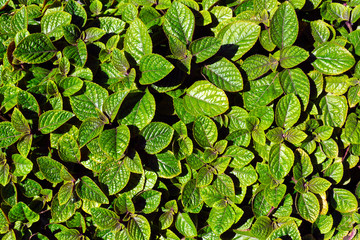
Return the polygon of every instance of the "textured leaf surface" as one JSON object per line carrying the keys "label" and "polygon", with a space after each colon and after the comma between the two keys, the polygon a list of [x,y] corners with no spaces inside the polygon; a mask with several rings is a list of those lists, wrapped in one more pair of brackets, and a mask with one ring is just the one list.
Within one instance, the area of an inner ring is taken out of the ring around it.
{"label": "textured leaf surface", "polygon": [[298,120],[300,116],[301,110],[301,106],[299,101],[295,95],[293,94],[289,94],[280,99],[276,106],[275,116],[275,120],[278,126],[286,129],[292,127]]}
{"label": "textured leaf surface", "polygon": [[144,138],[146,142],[145,145],[145,151],[150,154],[154,154],[158,153],[169,145],[172,138],[173,137],[174,129],[168,125],[164,123],[158,122],[153,122],[146,126],[141,132],[141,134]]}
{"label": "textured leaf surface", "polygon": [[155,54],[150,54],[141,58],[140,63],[141,78],[140,78],[139,82],[144,85],[147,84],[151,84],[159,81],[170,73],[174,68],[174,66],[163,57],[161,55]]}
{"label": "textured leaf surface", "polygon": [[273,145],[273,146],[270,151],[269,160],[269,164],[270,172],[274,178],[279,180],[286,176],[290,171],[294,163],[294,155],[291,149],[281,142],[280,144]]}
{"label": "textured leaf surface", "polygon": [[184,98],[185,103],[185,107],[189,109],[189,111],[193,113],[193,115],[205,115],[211,117],[224,113],[229,107],[228,99],[225,93],[220,89],[216,87],[210,83],[206,81],[198,81],[191,86],[191,87],[187,89],[187,92]]}
{"label": "textured leaf surface", "polygon": [[203,72],[214,85],[226,91],[233,92],[239,91],[243,89],[243,83],[241,74],[237,67],[231,62],[225,58],[221,58],[221,59],[209,65],[205,65]]}
{"label": "textured leaf surface", "polygon": [[119,160],[123,155],[130,141],[130,132],[127,126],[125,125],[120,125],[119,127],[103,131],[100,135],[99,140],[99,144],[102,150],[115,160]]}
{"label": "textured leaf surface", "polygon": [[298,195],[297,208],[300,215],[306,220],[312,223],[314,223],[318,216],[320,211],[320,206],[318,201],[316,197],[313,193],[309,192]]}
{"label": "textured leaf surface", "polygon": [[297,38],[298,33],[299,29],[299,25],[295,10],[292,5],[288,2],[283,2],[276,11],[271,22],[270,27],[270,35],[273,42],[277,47],[282,48],[290,46],[294,43]]}
{"label": "textured leaf surface", "polygon": [[196,63],[199,63],[204,61],[208,59],[217,53],[221,46],[221,42],[222,41],[217,38],[213,37],[206,37],[198,39],[197,39],[191,43],[189,48],[193,56],[196,56]]}
{"label": "textured leaf surface", "polygon": [[47,36],[41,33],[35,33],[28,36],[21,41],[16,48],[14,52],[14,57],[25,63],[29,63],[33,64],[46,62],[56,55],[56,49],[55,47]]}
{"label": "textured leaf surface", "polygon": [[148,221],[144,216],[140,215],[134,215],[136,216],[132,217],[129,223],[127,228],[130,236],[134,239],[145,240],[149,240],[150,238],[151,231],[150,230],[150,225]]}
{"label": "textured leaf surface", "polygon": [[337,75],[342,73],[350,69],[355,64],[355,60],[352,54],[348,50],[341,46],[335,43],[331,42],[327,42],[322,44],[313,51],[314,56],[315,54],[316,60],[312,64],[316,70],[322,73],[329,75]]}
{"label": "textured leaf surface", "polygon": [[51,110],[42,114],[39,118],[39,129],[43,134],[47,134],[52,132],[58,128],[65,123],[74,116],[76,116],[72,113],[67,111],[61,110]]}
{"label": "textured leaf surface", "polygon": [[81,199],[92,201],[99,203],[108,204],[109,202],[108,198],[106,196],[93,180],[92,181],[90,177],[86,176],[82,177],[80,182],[76,187],[76,191],[78,195]]}

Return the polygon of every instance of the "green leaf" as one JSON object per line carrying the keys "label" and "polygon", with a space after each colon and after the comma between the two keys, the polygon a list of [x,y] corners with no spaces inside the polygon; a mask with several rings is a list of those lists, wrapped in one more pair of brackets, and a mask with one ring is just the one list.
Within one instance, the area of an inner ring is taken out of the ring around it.
{"label": "green leaf", "polygon": [[140,194],[139,197],[145,200],[145,206],[143,210],[142,211],[143,213],[148,214],[154,212],[158,207],[160,203],[162,193],[154,190],[147,190],[149,191],[145,191]]}
{"label": "green leaf", "polygon": [[200,194],[200,190],[199,189],[196,185],[196,181],[197,180],[193,179],[189,181],[188,181],[184,186],[181,193],[181,199],[183,206],[187,209],[194,209],[200,205],[202,201]]}
{"label": "green leaf", "polygon": [[81,154],[80,149],[76,141],[70,134],[66,133],[59,139],[58,144],[58,150],[59,156],[62,160],[66,162],[70,162],[79,163],[81,158]]}
{"label": "green leaf", "polygon": [[229,176],[225,174],[219,174],[215,180],[213,184],[213,185],[218,192],[223,195],[228,197],[236,195],[235,194],[235,190],[234,183],[230,176]]}
{"label": "green leaf", "polygon": [[39,120],[39,129],[43,134],[47,134],[52,132],[58,128],[69,120],[74,116],[76,116],[72,113],[67,111],[61,110],[50,110],[40,115]]}
{"label": "green leaf", "polygon": [[101,229],[109,229],[119,223],[120,217],[114,212],[104,208],[100,208],[99,207],[95,208],[92,208],[91,211],[92,218],[97,227]]}
{"label": "green leaf", "polygon": [[300,116],[301,112],[301,106],[299,101],[297,97],[293,94],[288,94],[281,98],[279,102],[278,102],[276,106],[275,117],[276,124],[280,127],[287,129],[293,126],[298,120]]}
{"label": "green leaf", "polygon": [[122,190],[127,184],[129,180],[130,176],[130,172],[126,167],[126,166],[123,161],[110,161],[103,165],[104,166],[104,170],[100,173],[99,177],[99,181],[102,183],[107,185],[110,196],[111,195],[115,194]]}
{"label": "green leaf", "polygon": [[271,175],[276,179],[279,180],[285,177],[290,171],[294,163],[294,154],[291,149],[287,147],[284,143],[279,143],[281,144],[276,144],[272,146],[270,150],[269,161],[269,166]]}
{"label": "green leaf", "polygon": [[193,130],[193,135],[195,140],[200,146],[204,148],[207,147],[213,147],[213,144],[217,141],[218,135],[218,133],[216,125],[210,118],[204,116],[200,116],[194,121]]}
{"label": "green leaf", "polygon": [[41,33],[33,33],[28,36],[21,41],[20,42],[13,53],[14,57],[23,62],[31,64],[36,64],[43,63],[48,61],[55,56],[57,50],[50,40],[45,34]]}
{"label": "green leaf", "polygon": [[209,217],[208,222],[212,230],[215,234],[219,235],[223,233],[229,229],[234,223],[235,219],[235,212],[232,207],[228,203],[224,208],[220,209],[214,208],[211,209]]}
{"label": "green leaf", "polygon": [[340,188],[335,188],[333,189],[332,200],[332,205],[334,206],[335,210],[339,211],[341,213],[347,213],[357,211],[358,206],[358,202],[354,195],[348,190]]}
{"label": "green leaf", "polygon": [[208,59],[213,56],[217,53],[221,46],[221,40],[217,38],[213,37],[202,37],[204,38],[197,39],[192,42],[189,47],[190,50],[192,55],[196,57],[196,63],[200,63]]}
{"label": "green leaf", "polygon": [[121,116],[120,114],[122,124],[137,126],[139,130],[142,130],[145,126],[149,124],[153,118],[155,114],[155,110],[156,106],[155,100],[152,94],[148,90],[145,90],[145,94],[141,94],[141,98],[137,98],[133,95],[129,94],[128,97],[132,97],[133,101],[129,100],[127,105],[124,103],[120,109]]}
{"label": "green leaf", "polygon": [[126,96],[128,95],[129,91],[127,90],[123,90],[110,95],[109,96],[104,102],[103,106],[103,110],[105,114],[109,117],[111,122],[115,119],[117,115],[121,105]]}
{"label": "green leaf", "polygon": [[237,67],[231,62],[225,58],[220,58],[219,60],[209,65],[204,65],[203,72],[214,85],[226,91],[233,92],[242,91],[243,87],[242,77]]}
{"label": "green leaf", "polygon": [[350,143],[355,144],[360,144],[360,123],[358,119],[357,120],[357,115],[354,113],[352,113],[348,115],[345,126],[345,136]]}
{"label": "green leaf", "polygon": [[173,153],[169,151],[166,152],[157,154],[156,153],[158,167],[159,169],[157,173],[159,177],[164,178],[170,179],[175,177],[181,174],[181,166],[180,161],[176,159]]}
{"label": "green leaf", "polygon": [[64,56],[68,58],[71,63],[78,67],[84,67],[88,57],[88,54],[86,45],[83,40],[78,40],[76,45],[66,46],[63,51]]}
{"label": "green leaf", "polygon": [[59,205],[63,205],[67,203],[70,199],[73,193],[74,183],[72,182],[65,182],[60,188],[58,192],[58,195]]}
{"label": "green leaf", "polygon": [[327,180],[323,178],[319,177],[314,177],[316,178],[312,178],[307,184],[309,191],[314,192],[312,193],[318,194],[323,193],[328,190],[328,189],[331,185],[331,183]]}
{"label": "green leaf", "polygon": [[296,13],[293,7],[290,3],[286,1],[286,2],[282,3],[276,11],[270,23],[270,35],[272,40],[275,45],[282,49],[283,48],[291,46],[295,42],[297,38],[299,29],[299,25]]}
{"label": "green leaf", "polygon": [[126,23],[120,19],[119,18],[106,16],[107,17],[100,17],[98,18],[100,23],[100,28],[104,30],[108,33],[111,34],[111,33],[118,34],[122,32],[124,30],[125,26]]}
{"label": "green leaf", "polygon": [[79,146],[82,147],[96,137],[99,136],[102,131],[104,126],[104,122],[101,120],[97,118],[88,118],[82,123],[79,129],[79,135],[78,139],[79,143]]}
{"label": "green leaf", "polygon": [[171,3],[171,7],[167,11],[164,18],[164,23],[163,25],[164,31],[167,35],[171,35],[177,38],[185,44],[189,44],[192,40],[193,35],[195,26],[195,19],[194,15],[190,9],[182,3],[176,1]]}
{"label": "green leaf", "polygon": [[292,68],[298,65],[303,62],[309,57],[309,53],[304,49],[297,46],[289,46],[291,47],[286,47],[282,49],[281,48],[280,57],[280,63],[281,67],[286,68]]}
{"label": "green leaf", "polygon": [[21,202],[18,203],[9,210],[8,217],[10,222],[20,221],[25,222],[23,221],[27,220],[27,222],[32,223],[39,221],[40,217],[39,214],[38,214],[30,209],[25,203]]}
{"label": "green leaf", "polygon": [[308,107],[310,92],[310,83],[308,78],[304,72],[299,68],[294,68],[296,69],[287,69],[283,71],[282,72],[280,76],[280,82],[283,89],[286,94],[290,94],[293,93],[299,97],[301,101],[304,110]]}
{"label": "green leaf", "polygon": [[63,231],[57,233],[54,235],[57,239],[62,240],[77,240],[81,238],[81,235],[78,230],[74,229],[69,229],[65,230],[61,230]]}
{"label": "green leaf", "polygon": [[160,122],[152,122],[142,129],[141,134],[144,138],[146,142],[145,145],[145,151],[150,154],[154,154],[158,153],[167,147],[170,143],[172,139],[174,131],[174,129],[170,126],[164,123]]}
{"label": "green leaf", "polygon": [[76,93],[81,89],[83,85],[83,81],[80,79],[76,77],[67,77],[60,81],[59,86],[63,91],[62,93],[64,97],[68,97],[75,94]]}
{"label": "green leaf", "polygon": [[347,75],[341,75],[339,76],[333,76],[325,77],[326,84],[325,89],[326,92],[329,92],[335,95],[342,95],[346,93],[350,85],[350,80]]}
{"label": "green leaf", "polygon": [[63,180],[60,173],[61,170],[64,166],[60,163],[48,157],[42,156],[44,157],[41,157],[37,158],[37,162],[39,167],[39,169],[43,175],[46,179],[47,180],[52,183],[59,183],[63,181]]}
{"label": "green leaf", "polygon": [[211,117],[224,113],[229,107],[228,99],[225,93],[220,89],[216,87],[210,83],[206,81],[198,81],[188,88],[184,97],[185,106],[188,110],[190,112],[195,116],[204,115]]}
{"label": "green leaf", "polygon": [[146,55],[152,53],[152,41],[150,36],[145,25],[141,20],[136,18],[135,20],[131,22],[130,27],[127,29],[124,41],[124,47],[125,51],[129,53],[136,61],[138,63],[139,63],[141,58]]}
{"label": "green leaf", "polygon": [[31,172],[33,167],[33,163],[28,159],[18,154],[13,154],[15,155],[12,155],[13,164],[15,165],[15,169],[13,173],[14,176],[25,176]]}
{"label": "green leaf", "polygon": [[308,193],[303,193],[298,195],[297,204],[297,209],[301,217],[310,222],[313,223],[315,222],[319,215],[320,209],[320,205],[318,200],[314,194],[310,192],[306,192]]}
{"label": "green leaf", "polygon": [[70,103],[73,111],[79,120],[83,121],[89,118],[95,117],[93,118],[99,117],[99,111],[101,111],[103,107],[103,103],[108,96],[108,91],[103,88],[97,84],[88,81],[84,81],[84,90],[82,93],[74,95],[70,97]]}
{"label": "green leaf", "polygon": [[235,61],[240,58],[253,47],[257,40],[260,34],[261,29],[260,26],[252,22],[242,21],[237,21],[224,27],[219,33],[217,37],[222,40],[222,51],[224,51],[226,55],[228,55],[231,60]]}
{"label": "green leaf", "polygon": [[77,26],[82,27],[84,26],[87,20],[87,14],[85,10],[80,3],[74,0],[69,0],[65,6],[64,11],[72,15],[72,23],[76,24]]}
{"label": "green leaf", "polygon": [[101,39],[101,37],[105,35],[106,31],[96,27],[89,27],[91,28],[87,28],[84,32],[85,35],[84,42],[94,42],[100,39]]}
{"label": "green leaf", "polygon": [[243,96],[246,109],[252,110],[258,107],[267,105],[280,96],[284,92],[280,84],[279,77],[279,73],[272,73],[267,76],[255,81],[250,81],[250,91],[246,91]]}
{"label": "green leaf", "polygon": [[79,197],[84,200],[94,201],[95,202],[104,204],[108,204],[109,202],[108,198],[106,196],[91,178],[90,178],[86,176],[82,177],[80,182],[78,183],[76,187],[76,191]]}
{"label": "green leaf", "polygon": [[140,215],[133,215],[130,221],[127,226],[127,230],[128,230],[130,237],[132,237],[132,239],[145,240],[149,240],[150,238],[151,232],[150,225],[148,221],[144,216]]}
{"label": "green leaf", "polygon": [[58,194],[56,194],[53,199],[51,205],[51,214],[52,220],[56,223],[64,222],[71,218],[75,213],[76,209],[75,202],[75,198],[74,200],[73,196],[64,204],[60,205],[58,197]]}
{"label": "green leaf", "polygon": [[163,57],[161,55],[155,54],[148,54],[141,58],[140,63],[141,78],[139,79],[140,84],[145,85],[154,83],[159,81],[169,74],[174,68],[174,66]]}
{"label": "green leaf", "polygon": [[101,133],[99,139],[99,144],[102,150],[111,157],[116,160],[118,160],[122,158],[124,153],[127,148],[130,141],[130,132],[127,126],[125,125],[121,125],[116,128],[106,130]]}
{"label": "green leaf", "polygon": [[71,18],[72,18],[71,14],[68,13],[63,11],[53,11],[45,14],[41,19],[41,32],[45,34],[50,38],[54,40],[56,40],[60,39],[63,35],[62,27],[71,23]]}
{"label": "green leaf", "polygon": [[240,168],[236,168],[232,171],[230,172],[233,174],[239,179],[240,185],[241,187],[245,187],[250,186],[256,182],[258,178],[256,171],[252,165],[250,165]]}
{"label": "green leaf", "polygon": [[337,75],[343,73],[347,71],[354,66],[355,60],[352,54],[348,50],[334,42],[325,42],[317,47],[312,53],[315,55],[316,59],[312,64],[316,70],[324,74],[331,75]]}
{"label": "green leaf", "polygon": [[196,237],[197,235],[197,231],[195,226],[193,222],[188,213],[183,213],[179,212],[176,219],[175,224],[176,229],[183,235],[186,237]]}
{"label": "green leaf", "polygon": [[289,236],[294,240],[300,240],[302,239],[300,233],[298,229],[298,227],[294,221],[290,221],[288,222],[283,224],[272,232],[267,239],[269,240],[273,240],[281,238],[279,237],[284,237]]}
{"label": "green leaf", "polygon": [[229,147],[228,147],[225,152],[223,156],[226,157],[232,157],[232,161],[230,165],[231,167],[236,168],[241,168],[245,166],[251,162],[254,158],[255,157],[253,153],[251,151],[244,148],[237,146],[233,145]]}
{"label": "green leaf", "polygon": [[268,203],[274,207],[277,208],[280,203],[284,197],[287,189],[286,185],[282,184],[280,184],[280,185],[272,189],[270,185],[268,185],[265,189],[265,198]]}
{"label": "green leaf", "polygon": [[343,96],[336,96],[329,94],[325,95],[320,101],[319,106],[322,112],[321,119],[324,121],[325,125],[328,125],[332,127],[342,127],[344,124],[346,119],[348,108],[347,102],[345,97]]}
{"label": "green leaf", "polygon": [[18,132],[13,126],[10,122],[7,122],[3,121],[5,122],[0,122],[0,148],[5,148],[12,145],[13,144],[21,137],[22,133]]}
{"label": "green leaf", "polygon": [[250,56],[244,60],[243,65],[242,63],[241,67],[246,73],[249,81],[250,80],[254,80],[268,72],[270,69],[271,62],[269,61],[269,57],[267,57],[263,55],[257,54],[253,54],[255,55]]}

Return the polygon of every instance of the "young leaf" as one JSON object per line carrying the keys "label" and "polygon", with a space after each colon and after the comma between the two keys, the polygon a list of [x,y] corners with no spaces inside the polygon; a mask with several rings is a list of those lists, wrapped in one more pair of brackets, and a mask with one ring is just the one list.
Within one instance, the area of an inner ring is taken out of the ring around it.
{"label": "young leaf", "polygon": [[134,239],[145,240],[149,240],[150,238],[151,232],[150,225],[148,221],[144,216],[140,215],[133,215],[130,221],[127,226],[127,229],[129,233],[130,237],[131,237]]}
{"label": "young leaf", "polygon": [[103,131],[100,135],[99,140],[99,144],[102,150],[115,160],[119,160],[123,155],[128,146],[128,145],[130,141],[130,132],[127,126],[125,125],[121,125],[116,128],[111,129]]}
{"label": "young leaf", "polygon": [[83,177],[82,177],[80,182],[78,183],[76,187],[76,191],[78,195],[81,199],[86,200],[93,201],[99,203],[106,204],[110,203],[107,197],[90,177],[85,176]]}
{"label": "young leaf", "polygon": [[173,128],[166,124],[161,122],[154,122],[149,124],[141,131],[141,135],[145,138],[146,143],[145,144],[145,151],[150,154],[154,154],[158,153],[169,145],[171,140],[173,136],[174,131]]}
{"label": "young leaf", "polygon": [[197,39],[192,42],[189,47],[190,50],[193,56],[196,56],[196,63],[199,63],[204,61],[208,59],[217,53],[221,46],[221,42],[222,41],[217,38],[213,37],[202,37],[204,38]]}
{"label": "young leaf", "polygon": [[69,120],[74,116],[76,116],[72,113],[67,111],[61,110],[50,110],[40,115],[39,120],[39,129],[43,134],[47,134],[52,132],[58,128]]}
{"label": "young leaf", "polygon": [[141,77],[139,81],[141,85],[151,84],[159,81],[169,74],[174,68],[174,66],[163,57],[161,55],[155,54],[148,54],[150,55],[146,55],[140,59],[140,65]]}

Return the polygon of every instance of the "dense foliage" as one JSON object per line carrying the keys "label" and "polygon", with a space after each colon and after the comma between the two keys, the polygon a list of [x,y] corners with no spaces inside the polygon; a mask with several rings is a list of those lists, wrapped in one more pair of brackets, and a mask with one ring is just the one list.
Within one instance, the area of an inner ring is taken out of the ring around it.
{"label": "dense foliage", "polygon": [[360,140],[360,62],[356,64],[360,55],[360,0],[300,0],[173,0],[79,0],[0,0],[0,178],[1,190],[0,233],[2,239],[58,239],[62,240],[101,239],[147,240],[152,239],[276,239],[290,237],[294,239],[359,239],[360,216],[358,212]]}

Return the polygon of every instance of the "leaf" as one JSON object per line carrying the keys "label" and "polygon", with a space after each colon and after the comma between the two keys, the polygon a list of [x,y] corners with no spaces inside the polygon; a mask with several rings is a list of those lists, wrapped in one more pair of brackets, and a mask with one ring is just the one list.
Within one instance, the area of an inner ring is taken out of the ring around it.
{"label": "leaf", "polygon": [[158,176],[162,178],[165,178],[170,179],[175,177],[181,174],[181,166],[180,161],[176,159],[173,153],[169,151],[166,152],[157,154],[156,154],[158,165],[159,170],[157,172]]}
{"label": "leaf", "polygon": [[218,87],[226,91],[233,92],[242,91],[243,87],[242,77],[239,70],[235,65],[225,58],[220,58],[219,60],[209,65],[205,65],[203,69],[203,73],[208,77],[209,81]]}
{"label": "leaf", "polygon": [[18,44],[13,53],[14,57],[23,62],[31,64],[36,64],[43,63],[48,61],[55,56],[56,52],[56,48],[55,47],[50,40],[45,34],[41,33],[33,33],[26,37]]}
{"label": "leaf", "polygon": [[144,216],[140,215],[134,215],[131,219],[127,226],[128,231],[131,238],[132,237],[134,239],[145,240],[149,240],[150,238],[151,232],[150,225],[146,218]]}
{"label": "leaf", "polygon": [[70,103],[73,111],[79,120],[83,121],[89,118],[95,117],[93,118],[99,117],[99,112],[97,111],[102,111],[103,105],[105,100],[108,96],[108,91],[95,83],[87,81],[84,81],[84,90],[82,93],[74,95],[70,97]]}
{"label": "leaf", "polygon": [[16,142],[21,136],[22,134],[16,130],[10,122],[3,121],[5,122],[0,122],[0,148],[4,148],[10,146]]}
{"label": "leaf", "polygon": [[280,63],[281,67],[286,68],[292,68],[298,65],[303,62],[309,57],[309,53],[304,49],[297,46],[289,46],[291,47],[286,47],[282,49],[281,48],[280,57]]}
{"label": "leaf", "polygon": [[352,54],[348,50],[341,46],[333,42],[325,42],[317,47],[312,53],[315,55],[316,59],[312,64],[316,70],[324,74],[331,75],[337,75],[345,72],[354,66],[355,60]]}
{"label": "leaf", "polygon": [[195,141],[203,148],[208,147],[213,147],[213,144],[217,141],[218,135],[218,133],[216,125],[210,118],[203,116],[199,116],[194,122],[193,129],[193,133]]}
{"label": "leaf", "polygon": [[249,81],[250,80],[254,80],[268,72],[270,69],[271,62],[269,61],[269,57],[267,57],[263,55],[257,54],[253,54],[255,55],[250,56],[244,60],[243,65],[242,63],[241,67],[246,73]]}
{"label": "leaf", "polygon": [[308,193],[299,194],[297,202],[297,208],[300,215],[306,220],[312,223],[314,223],[318,217],[319,215],[320,210],[320,206],[318,200],[314,194],[310,192],[306,192]]}
{"label": "leaf", "polygon": [[[130,105],[126,105],[124,103],[120,109],[121,115],[121,124],[132,125],[138,127],[139,130],[142,130],[145,126],[149,124],[154,117],[156,105],[155,100],[153,96],[149,91],[150,90],[145,90],[145,94],[142,94],[140,99],[138,98],[132,98],[137,101],[136,102],[136,103]],[[126,108],[130,107],[131,105],[131,108],[129,112],[129,110],[125,111],[125,106]],[[134,96],[129,94],[129,98]]]}
{"label": "leaf", "polygon": [[193,36],[195,25],[195,19],[194,15],[188,7],[183,4],[179,2],[173,2],[168,10],[165,15],[163,27],[164,31],[167,35],[172,35],[178,39],[185,44],[187,44],[191,42]]}
{"label": "leaf", "polygon": [[150,36],[144,23],[139,19],[135,19],[135,20],[131,22],[130,26],[127,30],[125,36],[124,43],[124,47],[125,51],[129,53],[135,60],[138,64],[139,63],[141,58],[146,55],[152,53],[152,41]]}
{"label": "leaf", "polygon": [[193,179],[189,181],[188,181],[184,186],[181,193],[181,199],[183,206],[187,209],[194,209],[200,205],[202,201],[200,194],[200,190],[199,189],[196,185],[196,181],[197,180]]}
{"label": "leaf", "polygon": [[159,153],[159,152],[167,147],[172,139],[174,131],[173,128],[166,124],[161,122],[153,122],[149,124],[143,129],[142,128],[141,134],[144,138],[146,142],[145,145],[145,151],[150,154],[154,154]]}
{"label": "leaf", "polygon": [[276,46],[282,49],[283,48],[291,46],[297,38],[298,33],[299,29],[299,25],[295,10],[292,5],[288,2],[283,2],[276,11],[270,24],[270,35],[273,42]]}
{"label": "leaf", "polygon": [[276,144],[272,146],[270,150],[269,161],[269,166],[271,175],[276,179],[279,180],[285,177],[290,171],[294,163],[294,155],[291,149],[287,147],[284,143],[279,143],[281,144]]}
{"label": "leaf", "polygon": [[193,56],[196,56],[196,63],[200,63],[208,59],[213,56],[217,53],[221,46],[221,40],[217,38],[213,37],[205,37],[194,40],[190,45],[189,48]]}
{"label": "leaf", "polygon": [[139,81],[141,85],[151,84],[159,81],[169,74],[174,68],[174,66],[162,56],[157,54],[148,54],[141,58],[140,63],[140,65],[141,77]]}
{"label": "leaf", "polygon": [[346,123],[345,126],[345,133],[344,131],[345,136],[350,143],[355,144],[360,144],[360,123],[355,113],[350,113],[347,117]]}
{"label": "leaf", "polygon": [[127,184],[129,180],[130,176],[130,172],[126,167],[126,166],[123,161],[110,161],[103,165],[104,166],[104,170],[100,173],[99,177],[99,181],[102,183],[107,185],[108,189],[110,195],[113,195],[117,193],[123,189]]}
{"label": "leaf", "polygon": [[225,93],[220,89],[216,87],[210,83],[206,81],[198,81],[188,88],[184,97],[185,106],[194,116],[205,115],[211,117],[224,113],[229,107],[228,99]]}
{"label": "leaf", "polygon": [[76,93],[81,89],[83,85],[83,81],[80,79],[76,77],[68,77],[59,82],[59,87],[63,89],[63,93],[62,93],[64,97],[68,97],[75,94]]}
{"label": "leaf", "polygon": [[97,227],[98,227],[101,229],[109,229],[116,225],[120,219],[120,217],[114,212],[104,208],[96,207],[98,208],[92,208],[91,211],[92,218]]}
{"label": "leaf", "polygon": [[154,190],[150,190],[143,192],[138,196],[146,201],[145,206],[143,210],[142,211],[143,213],[148,214],[154,212],[158,207],[160,203],[162,193]]}
{"label": "leaf", "polygon": [[127,126],[125,125],[121,125],[116,128],[105,130],[100,134],[99,140],[99,144],[102,150],[115,160],[120,160],[118,159],[122,158],[124,153],[127,148],[130,141],[130,132]]}
{"label": "leaf", "polygon": [[299,97],[301,101],[304,110],[308,107],[310,92],[310,83],[308,78],[304,72],[299,68],[294,68],[296,69],[287,69],[282,72],[280,76],[280,82],[283,89],[286,94],[290,94],[293,93]]}
{"label": "leaf", "polygon": [[235,194],[234,182],[233,181],[228,175],[224,174],[219,174],[215,180],[213,184],[213,185],[217,191],[221,194],[225,196],[234,196]]}
{"label": "leaf", "polygon": [[78,40],[76,45],[66,46],[63,51],[64,56],[68,58],[71,63],[78,67],[84,67],[88,57],[88,53],[86,45],[83,40]]}
{"label": "leaf", "polygon": [[233,209],[230,205],[231,204],[227,204],[224,208],[220,209],[214,208],[211,209],[209,217],[208,222],[212,230],[215,234],[219,235],[223,233],[227,230],[234,224],[235,218],[235,213]]}
{"label": "leaf", "polygon": [[278,102],[276,106],[275,117],[276,124],[280,127],[287,129],[293,126],[298,120],[300,116],[301,112],[301,106],[299,101],[295,95],[293,94],[288,94],[281,98],[279,102]]}
{"label": "leaf", "polygon": [[59,205],[63,205],[67,203],[70,199],[73,193],[74,183],[72,182],[65,182],[60,188],[58,194]]}
{"label": "leaf", "polygon": [[76,141],[70,134],[66,133],[59,139],[58,144],[58,150],[59,156],[62,160],[66,162],[70,162],[79,163],[81,158],[81,154],[80,149]]}
{"label": "leaf", "polygon": [[183,235],[186,237],[196,237],[197,235],[197,231],[195,226],[192,220],[188,214],[189,213],[183,213],[179,212],[176,219],[175,224],[176,229]]}
{"label": "leaf", "polygon": [[339,188],[335,188],[333,189],[332,200],[332,205],[334,206],[335,210],[339,211],[341,213],[347,213],[357,211],[358,205],[357,199],[355,197],[350,191],[345,189]]}
{"label": "leaf", "polygon": [[58,128],[69,120],[74,116],[76,116],[72,113],[67,111],[61,110],[50,110],[40,115],[39,120],[39,129],[43,134],[47,134],[52,132]]}
{"label": "leaf", "polygon": [[309,191],[314,192],[312,193],[318,194],[322,193],[328,190],[328,189],[331,185],[331,183],[327,180],[323,178],[319,177],[314,177],[316,178],[312,178],[307,184]]}
{"label": "leaf", "polygon": [[346,119],[348,108],[346,100],[347,99],[343,96],[336,96],[328,94],[327,95],[323,97],[320,101],[319,106],[322,112],[322,113],[321,117],[325,124],[326,125],[328,125],[332,127],[342,127],[344,124]]}
{"label": "leaf", "polygon": [[52,183],[59,183],[63,181],[62,176],[61,178],[60,172],[63,167],[63,165],[55,160],[51,159],[53,158],[42,156],[44,157],[41,157],[37,158],[37,162],[39,167],[39,169],[43,175],[46,179],[47,180]]}
{"label": "leaf", "polygon": [[87,20],[87,14],[85,10],[81,5],[80,3],[74,0],[69,0],[65,6],[64,11],[72,15],[72,23],[76,24],[77,26],[82,27],[84,26]]}
{"label": "leaf", "polygon": [[50,38],[54,38],[52,39],[57,40],[59,39],[63,36],[62,27],[63,26],[70,24],[72,16],[68,13],[63,11],[51,11],[53,12],[49,12],[42,17],[41,20],[41,32],[45,34]]}
{"label": "leaf", "polygon": [[108,204],[109,202],[108,198],[106,196],[91,178],[90,178],[86,176],[82,176],[81,181],[77,184],[76,189],[76,191],[79,197],[84,200],[94,201],[95,202],[104,204]]}
{"label": "leaf", "polygon": [[251,110],[261,106],[265,106],[272,102],[272,101],[280,96],[283,92],[279,79],[279,73],[272,73],[267,76],[255,81],[250,81],[250,91],[244,92],[244,102],[246,109]]}
{"label": "leaf", "polygon": [[71,218],[75,213],[76,209],[75,202],[75,198],[74,200],[73,196],[64,204],[60,205],[59,203],[58,194],[56,194],[53,199],[51,205],[51,216],[54,222],[57,223],[64,222]]}
{"label": "leaf", "polygon": [[23,221],[27,220],[27,222],[32,223],[39,221],[40,217],[39,214],[38,214],[30,209],[25,203],[21,202],[20,202],[11,208],[8,214],[9,221],[12,222],[19,221]]}
{"label": "leaf", "polygon": [[79,135],[78,139],[79,143],[79,146],[82,147],[89,142],[94,138],[98,136],[99,136],[102,131],[104,126],[104,122],[101,120],[97,118],[87,118],[80,126],[79,131]]}
{"label": "leaf", "polygon": [[260,34],[261,29],[260,26],[252,22],[244,21],[237,21],[224,27],[219,33],[217,37],[222,40],[222,47],[221,51],[224,51],[226,55],[234,61],[238,60],[240,58],[253,47],[257,40]]}
{"label": "leaf", "polygon": [[15,169],[13,173],[14,176],[25,176],[31,172],[33,167],[33,163],[28,159],[18,154],[13,154],[15,155],[12,155],[13,164],[15,165]]}

